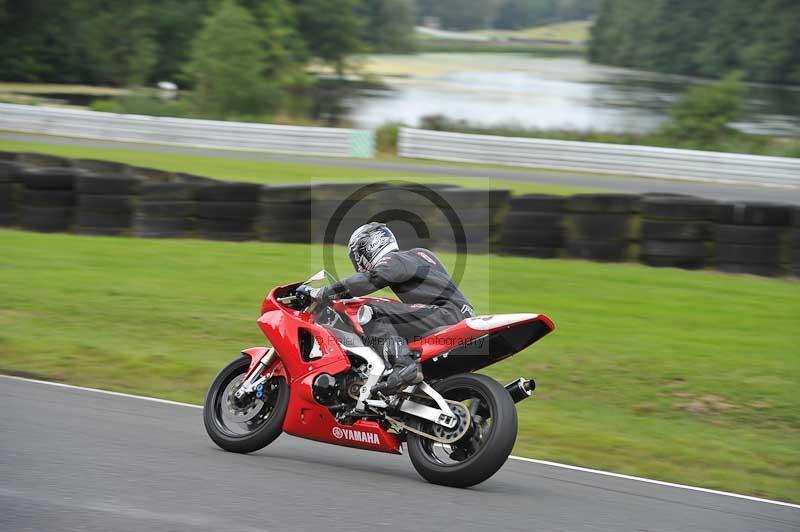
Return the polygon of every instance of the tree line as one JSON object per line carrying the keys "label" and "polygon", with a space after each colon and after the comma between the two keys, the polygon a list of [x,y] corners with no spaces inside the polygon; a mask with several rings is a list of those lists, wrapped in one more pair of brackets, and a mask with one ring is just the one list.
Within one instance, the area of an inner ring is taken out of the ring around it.
{"label": "tree line", "polygon": [[650,0],[604,0],[593,26],[589,49],[589,59],[595,62],[665,72],[716,78],[737,70],[742,71],[748,80],[784,84],[800,84],[800,2],[795,0]]}
{"label": "tree line", "polygon": [[204,38],[199,33],[213,25],[212,18],[236,19],[236,27],[244,34],[225,36],[226,42],[236,41],[246,55],[259,58],[261,65],[247,65],[268,77],[291,78],[312,59],[317,59],[341,71],[348,57],[355,53],[373,51],[409,51],[413,48],[414,0],[131,0],[124,2],[105,0],[0,0],[0,79],[8,81],[133,85],[169,80],[190,84],[196,82],[192,73],[201,62],[191,60],[193,55],[204,55],[198,47],[214,48],[208,38],[225,32],[219,25]]}

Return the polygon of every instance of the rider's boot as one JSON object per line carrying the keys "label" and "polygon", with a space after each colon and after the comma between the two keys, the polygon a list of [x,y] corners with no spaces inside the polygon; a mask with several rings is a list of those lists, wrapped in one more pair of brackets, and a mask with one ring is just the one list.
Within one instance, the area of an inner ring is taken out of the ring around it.
{"label": "rider's boot", "polygon": [[414,356],[409,349],[407,343],[401,338],[394,338],[384,342],[384,356],[387,361],[393,361],[393,370],[384,381],[379,383],[373,388],[373,392],[379,392],[389,395],[396,393],[406,387],[422,382],[424,377],[422,371],[420,362]]}

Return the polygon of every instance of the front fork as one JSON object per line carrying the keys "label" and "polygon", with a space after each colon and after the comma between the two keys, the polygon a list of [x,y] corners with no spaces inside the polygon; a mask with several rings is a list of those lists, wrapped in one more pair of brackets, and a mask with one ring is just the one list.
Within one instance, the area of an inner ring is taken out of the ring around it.
{"label": "front fork", "polygon": [[261,359],[234,393],[235,398],[240,400],[247,395],[253,393],[258,387],[266,382],[272,377],[272,373],[266,376],[261,375],[264,371],[271,363],[275,355],[275,349],[270,347]]}

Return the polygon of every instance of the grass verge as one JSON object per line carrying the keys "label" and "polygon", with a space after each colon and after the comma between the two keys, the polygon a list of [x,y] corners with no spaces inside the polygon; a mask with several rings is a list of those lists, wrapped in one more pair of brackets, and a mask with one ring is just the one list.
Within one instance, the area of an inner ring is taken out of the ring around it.
{"label": "grass verge", "polygon": [[462,177],[389,170],[379,170],[366,168],[346,167],[258,159],[236,158],[233,151],[230,157],[208,157],[158,151],[158,147],[152,146],[153,151],[62,145],[46,143],[0,140],[0,151],[35,152],[74,158],[87,158],[116,161],[133,165],[194,174],[222,179],[273,184],[303,182],[345,182],[406,179],[422,183],[448,183],[466,187],[510,189],[515,195],[534,192],[563,195],[597,191],[589,188],[539,184],[479,177]]}
{"label": "grass verge", "polygon": [[[537,378],[536,399],[520,404],[520,431],[515,454],[796,502],[800,502],[796,479],[800,478],[800,397],[797,392],[800,375],[800,283],[741,276],[572,261],[471,256],[461,286],[480,313],[531,311],[547,312],[559,326],[554,333],[520,354],[487,370],[504,382],[520,375]],[[27,374],[70,383],[199,403],[213,375],[244,346],[264,344],[255,322],[262,296],[272,285],[301,278],[319,266],[318,250],[305,245],[177,241],[49,235],[1,230],[0,243],[0,372]],[[346,253],[338,249],[338,272],[346,271]]]}
{"label": "grass verge", "polygon": [[480,30],[469,32],[470,34],[487,35],[494,38],[509,38],[539,40],[549,40],[564,41],[578,43],[584,43],[589,40],[592,21],[586,20],[579,20],[575,21],[561,22],[546,25],[517,30]]}

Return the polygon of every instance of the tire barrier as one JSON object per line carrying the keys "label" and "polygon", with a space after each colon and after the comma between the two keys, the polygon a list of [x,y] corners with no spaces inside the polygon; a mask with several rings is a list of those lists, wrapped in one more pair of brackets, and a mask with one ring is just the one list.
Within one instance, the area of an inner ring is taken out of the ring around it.
{"label": "tire barrier", "polygon": [[88,159],[75,159],[71,161],[70,167],[71,166],[87,172],[108,175],[127,175],[133,173],[133,169],[123,163],[102,160]]}
{"label": "tire barrier", "polygon": [[15,161],[27,167],[51,168],[58,167],[67,167],[72,166],[71,160],[63,157],[36,153],[16,153]]}
{"label": "tire barrier", "polygon": [[260,208],[255,227],[258,238],[263,241],[305,243],[310,243],[311,219],[311,185],[286,185],[278,186],[262,187],[260,194]]}
{"label": "tire barrier", "polygon": [[18,223],[19,215],[19,205],[22,194],[22,188],[21,183],[23,171],[23,167],[10,160],[0,160],[0,227],[7,226],[13,226]]}
{"label": "tire barrier", "polygon": [[497,248],[500,253],[506,255],[514,255],[544,258],[553,258],[558,256],[564,244],[563,214],[566,198],[562,196],[535,194],[530,194],[510,198],[509,209],[503,224],[500,240]]}
{"label": "tire barrier", "polygon": [[176,174],[167,171],[141,167],[129,167],[130,171],[130,174],[138,178],[147,183],[169,183],[177,180]]}
{"label": "tire barrier", "polygon": [[437,193],[443,202],[435,207],[435,216],[431,225],[431,237],[433,241],[433,247],[447,251],[481,254],[494,251],[500,247],[503,221],[508,210],[510,191],[493,189],[470,189],[453,187],[440,189]]}
{"label": "tire barrier", "polygon": [[35,231],[46,232],[64,232],[70,229],[73,221],[75,200],[74,187],[79,170],[67,167],[53,167],[51,168],[29,168],[22,174],[23,192],[20,224],[22,228]]}
{"label": "tire barrier", "polygon": [[196,232],[199,237],[214,240],[246,241],[254,239],[256,234],[255,229],[255,222],[260,213],[260,196],[261,186],[257,184],[229,182],[225,183],[217,182],[210,184],[202,184],[196,188]]}
{"label": "tire barrier", "polygon": [[634,236],[633,226],[634,217],[639,208],[640,196],[624,194],[579,194],[569,198],[565,205],[567,213],[565,223],[567,230],[566,252],[568,257],[605,262],[622,262],[628,260],[630,244]]}
{"label": "tire barrier", "polygon": [[736,273],[747,273],[764,276],[778,276],[784,273],[786,263],[790,262],[789,257],[784,255],[784,243],[793,220],[793,208],[786,205],[770,203],[727,203],[719,206],[715,219],[715,257],[714,268],[722,271]]}
{"label": "tire barrier", "polygon": [[714,201],[697,198],[663,194],[665,195],[649,195],[643,198],[641,204],[640,254],[639,259],[642,263],[657,267],[675,267],[687,269],[700,269],[706,267],[711,255],[711,225],[717,205]]}
{"label": "tire barrier", "polygon": [[310,243],[320,243],[346,245],[352,231],[367,221],[372,212],[370,194],[364,183],[333,183],[312,186],[310,190]]}
{"label": "tire barrier", "polygon": [[441,225],[439,214],[449,209],[445,199],[441,197],[442,191],[455,188],[451,185],[423,185],[411,183],[397,183],[390,186],[379,184],[373,187],[376,190],[365,190],[366,195],[364,199],[366,207],[370,212],[369,221],[375,221],[389,224],[401,247],[408,249],[418,247],[433,249],[437,246],[436,237],[444,239],[443,231],[434,229],[434,225]]}
{"label": "tire barrier", "polygon": [[426,185],[410,183],[340,183],[269,186],[247,183],[223,182],[199,176],[90,160],[70,160],[57,157],[0,152],[0,226],[20,227],[36,231],[165,238],[195,237],[219,240],[346,244],[353,229],[368,221],[388,222],[403,248],[427,247],[437,251],[451,251],[473,253],[497,252],[506,255],[541,258],[572,257],[611,263],[636,258],[645,265],[694,269],[707,267],[726,272],[773,276],[791,274],[800,277],[800,208],[776,203],[722,203],[682,194],[582,194],[569,197],[535,194],[513,196],[507,191],[467,189],[449,185]]}
{"label": "tire barrier", "polygon": [[[76,195],[75,232],[79,234],[100,235],[121,235],[130,232],[141,180],[127,176],[127,168],[118,167],[119,174],[90,174],[77,176],[75,183]],[[114,170],[114,166],[95,165],[94,169]]]}

